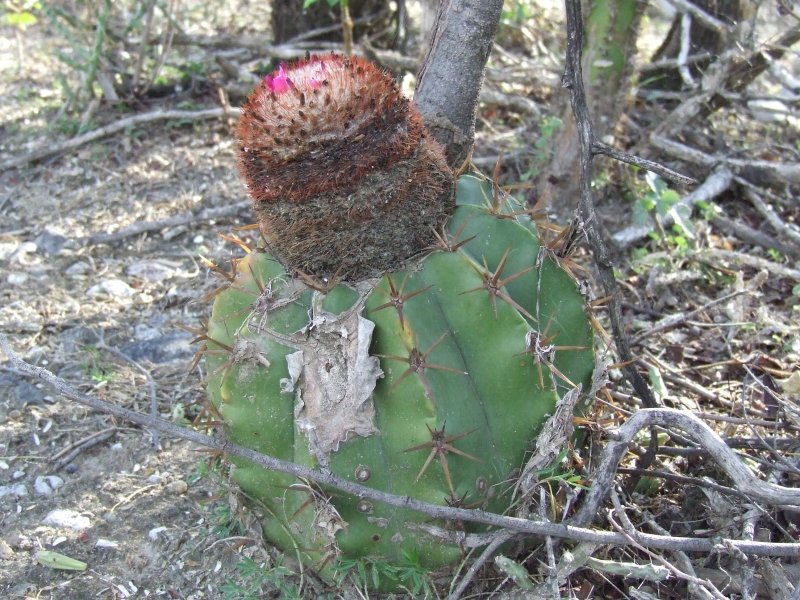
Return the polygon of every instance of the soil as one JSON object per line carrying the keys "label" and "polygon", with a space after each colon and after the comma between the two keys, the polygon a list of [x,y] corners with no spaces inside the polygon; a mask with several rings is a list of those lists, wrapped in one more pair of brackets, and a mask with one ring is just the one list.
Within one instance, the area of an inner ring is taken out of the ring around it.
{"label": "soil", "polygon": [[[160,417],[196,416],[203,393],[201,366],[192,368],[192,335],[178,326],[197,327],[209,304],[199,299],[219,284],[202,264],[203,257],[222,262],[236,250],[217,235],[245,223],[248,214],[219,223],[202,222],[129,238],[115,245],[88,246],[81,238],[195,209],[222,206],[247,199],[236,170],[231,131],[224,121],[157,124],[135,129],[43,162],[0,173],[0,330],[7,334],[15,350],[27,361],[54,371],[81,391],[147,413],[151,400],[148,384],[152,381]],[[192,478],[209,456],[186,442],[161,439],[157,448],[148,433],[55,396],[48,388],[29,382],[0,366],[0,489],[7,493],[0,500],[0,596],[7,598],[222,598],[224,584],[241,580],[236,569],[245,556],[267,565],[274,559],[261,546],[257,527],[246,527],[233,518],[226,489],[211,477]],[[0,38],[0,139],[0,154],[3,160],[67,136],[50,129],[60,98],[53,80],[64,65],[55,59],[46,28],[36,26],[24,34],[24,63],[18,72],[15,30],[4,26]],[[54,551],[88,563],[85,571],[57,570],[36,562],[37,551]],[[46,494],[35,491],[37,477],[60,477],[61,486]],[[74,511],[72,527],[47,522],[54,511]],[[72,458],[58,462],[59,453],[88,441]],[[103,109],[97,119],[115,121],[114,109]],[[7,492],[21,485],[24,496]],[[105,431],[100,441],[90,437]]]}

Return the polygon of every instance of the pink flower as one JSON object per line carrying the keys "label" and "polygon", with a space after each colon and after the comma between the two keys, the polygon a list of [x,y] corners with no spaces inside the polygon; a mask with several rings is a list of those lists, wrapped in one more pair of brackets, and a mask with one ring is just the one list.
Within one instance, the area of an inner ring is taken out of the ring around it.
{"label": "pink flower", "polygon": [[265,84],[268,90],[276,94],[280,94],[288,90],[291,84],[285,70],[285,66],[282,62],[279,67],[276,75],[270,74],[265,77]]}

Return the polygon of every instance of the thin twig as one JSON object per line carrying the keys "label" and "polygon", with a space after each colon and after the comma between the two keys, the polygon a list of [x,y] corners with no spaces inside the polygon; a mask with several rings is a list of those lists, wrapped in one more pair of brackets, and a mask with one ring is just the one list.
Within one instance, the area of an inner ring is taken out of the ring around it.
{"label": "thin twig", "polygon": [[195,111],[173,110],[160,110],[139,114],[124,118],[81,135],[69,139],[59,143],[49,143],[25,155],[9,159],[0,164],[0,172],[17,167],[68,151],[117,133],[131,127],[147,123],[164,120],[198,120],[219,118],[226,116],[224,108],[213,108]]}
{"label": "thin twig", "polygon": [[754,186],[745,180],[737,177],[737,182],[743,184],[745,195],[748,199],[758,211],[780,235],[784,237],[798,248],[800,248],[800,229],[795,225],[785,223],[781,218],[761,197],[759,193],[754,190]]}
{"label": "thin twig", "polygon": [[58,452],[50,458],[55,471],[62,469],[84,451],[113,437],[118,430],[118,427],[110,427],[94,433],[72,444]]}
{"label": "thin twig", "polygon": [[712,155],[663,136],[654,134],[650,136],[650,141],[653,146],[679,159],[708,168],[712,168],[718,165],[723,165],[736,170],[754,172],[768,181],[778,184],[800,184],[800,164],[794,163],[783,163],[764,160],[734,158],[718,154]]}
{"label": "thin twig", "polygon": [[[150,401],[150,416],[154,418],[158,418],[158,406],[155,383],[148,370],[143,367],[140,363],[118,349],[108,346],[105,342],[103,331],[101,332],[100,341],[96,344],[96,348],[104,350],[110,353],[131,365],[144,375],[146,379]],[[157,449],[161,447],[157,429],[150,432],[153,445]]]}
{"label": "thin twig", "polygon": [[671,315],[661,320],[650,329],[636,336],[631,340],[631,344],[635,345],[639,343],[643,340],[655,334],[678,326],[694,318],[717,305],[725,303],[743,294],[753,294],[752,290],[739,290],[725,295],[719,298],[712,300],[701,306],[688,312]]}
{"label": "thin twig", "polygon": [[692,185],[698,183],[695,179],[681,174],[657,162],[642,158],[631,154],[608,145],[595,139],[592,144],[592,153],[606,155],[619,161],[627,163],[655,173],[659,175],[665,179],[681,185]]}
{"label": "thin twig", "polygon": [[[289,474],[337,489],[344,493],[404,509],[420,512],[437,519],[474,522],[540,537],[549,536],[581,542],[629,545],[631,540],[620,534],[564,524],[536,521],[494,514],[478,509],[468,509],[442,506],[384,492],[355,483],[346,478],[265,455],[217,436],[213,436],[139,413],[79,392],[62,379],[45,369],[31,365],[18,357],[9,344],[5,335],[0,332],[0,347],[8,358],[13,368],[25,375],[47,383],[64,397],[104,413],[128,420],[146,428],[157,429],[162,433],[245,459],[267,469]],[[710,552],[719,549],[721,544],[747,554],[771,556],[800,557],[800,543],[743,542],[739,540],[671,537],[639,533],[634,537],[637,543],[653,549]],[[666,414],[663,425],[673,425],[670,415],[681,412],[668,409],[654,409],[638,412],[620,431],[633,438],[638,430],[632,431],[633,427],[648,427],[650,422]],[[742,464],[738,469],[746,471],[747,490],[767,488],[765,492],[776,495],[766,503],[781,504],[786,497],[800,505],[800,491],[759,483]],[[719,456],[718,444],[725,445],[721,440],[708,449],[712,456]],[[606,454],[618,450],[620,442],[613,442],[606,448]],[[617,461],[612,464],[608,479],[612,478]],[[716,435],[709,429],[709,434],[716,439]],[[701,445],[709,441],[702,438]]]}
{"label": "thin twig", "polygon": [[90,245],[103,244],[111,244],[133,236],[152,231],[159,231],[169,227],[174,227],[205,220],[212,220],[236,215],[242,211],[248,209],[252,204],[248,201],[243,201],[216,208],[208,208],[195,212],[190,211],[178,214],[161,220],[138,222],[110,233],[97,233],[77,241]]}
{"label": "thin twig", "polygon": [[471,565],[459,582],[456,588],[448,595],[447,600],[458,600],[463,594],[478,572],[483,566],[495,553],[504,544],[514,537],[514,533],[507,531],[501,531],[494,534],[492,540],[478,557]]}

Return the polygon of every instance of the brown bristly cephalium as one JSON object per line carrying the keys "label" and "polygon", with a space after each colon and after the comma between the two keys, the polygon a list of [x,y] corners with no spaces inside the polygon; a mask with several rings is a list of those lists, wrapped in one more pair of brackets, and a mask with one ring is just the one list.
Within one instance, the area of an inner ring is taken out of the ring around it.
{"label": "brown bristly cephalium", "polygon": [[351,281],[372,277],[400,267],[435,242],[434,233],[454,209],[454,180],[440,146],[427,134],[416,106],[403,96],[390,75],[364,59],[327,54],[280,66],[256,88],[245,103],[237,131],[240,147],[239,167],[248,187],[260,225],[271,251],[292,270],[325,280],[337,273],[340,278]]}

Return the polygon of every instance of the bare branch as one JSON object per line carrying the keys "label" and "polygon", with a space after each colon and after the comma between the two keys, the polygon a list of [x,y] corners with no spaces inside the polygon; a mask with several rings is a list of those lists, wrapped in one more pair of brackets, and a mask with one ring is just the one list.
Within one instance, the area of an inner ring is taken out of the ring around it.
{"label": "bare branch", "polygon": [[579,211],[604,290],[605,296],[609,298],[607,305],[615,342],[622,362],[627,363],[623,370],[634,389],[648,408],[657,406],[656,400],[647,383],[632,363],[633,358],[627,337],[624,332],[619,303],[619,287],[614,274],[614,268],[605,242],[598,229],[598,221],[595,211],[591,187],[592,149],[595,141],[584,89],[581,64],[581,55],[583,43],[583,27],[579,0],[565,0],[567,21],[567,48],[566,67],[562,83],[570,92],[570,99],[580,141],[580,186]]}
{"label": "bare branch", "polygon": [[[45,369],[31,365],[18,357],[12,349],[5,335],[0,332],[0,347],[6,355],[15,371],[48,384],[64,397],[97,410],[180,439],[243,458],[268,469],[289,474],[337,489],[344,493],[405,509],[418,511],[438,519],[473,522],[540,537],[551,537],[600,544],[627,545],[631,542],[621,534],[562,524],[529,520],[499,515],[476,509],[467,509],[443,506],[391,494],[361,485],[339,476],[271,457],[232,443],[218,436],[212,436],[136,412],[79,392],[62,379]],[[692,552],[709,552],[720,548],[719,543],[749,555],[800,557],[800,543],[776,543],[719,539],[672,537],[638,533],[632,538],[644,547]],[[619,430],[632,438],[638,430],[632,431],[633,427],[648,426],[649,414],[684,414],[667,408],[648,411],[641,411]],[[800,491],[770,485],[768,490],[776,489],[782,491],[777,497],[779,504],[786,493],[800,505]],[[747,489],[769,485],[757,481],[742,464],[738,467],[758,483],[749,485]],[[616,462],[610,461],[611,469],[607,479],[612,480]],[[612,442],[608,447],[616,451],[622,442]],[[620,457],[627,446],[627,441],[619,452]],[[714,445],[713,454],[718,453]]]}
{"label": "bare branch", "polygon": [[250,201],[242,201],[237,203],[217,208],[207,208],[197,212],[188,211],[163,219],[155,221],[138,222],[110,233],[97,233],[78,241],[91,245],[100,244],[111,244],[133,236],[152,231],[158,231],[170,227],[174,227],[205,220],[217,219],[236,215],[252,206]]}
{"label": "bare branch", "polygon": [[608,145],[602,142],[595,140],[592,145],[592,150],[593,154],[603,154],[615,159],[655,173],[659,175],[665,179],[681,185],[692,185],[697,183],[697,180],[679,173],[670,169],[659,163],[633,155]]}
{"label": "bare branch", "polygon": [[645,428],[657,426],[679,429],[704,449],[726,473],[734,483],[736,489],[756,501],[774,505],[800,506],[800,489],[792,489],[764,482],[756,478],[719,436],[707,425],[694,415],[675,409],[640,409],[622,426],[615,432],[610,433],[614,441],[609,442],[596,469],[590,490],[575,518],[578,523],[590,523],[613,484],[613,479],[618,465],[628,446],[639,431]]}
{"label": "bare branch", "polygon": [[224,108],[213,108],[196,111],[172,110],[160,110],[139,114],[124,118],[86,133],[58,143],[48,144],[22,156],[6,160],[0,164],[0,171],[14,168],[74,149],[141,124],[164,120],[202,120],[238,115],[239,109],[231,109],[228,114]]}

